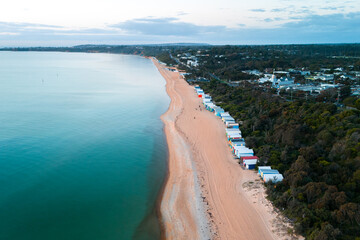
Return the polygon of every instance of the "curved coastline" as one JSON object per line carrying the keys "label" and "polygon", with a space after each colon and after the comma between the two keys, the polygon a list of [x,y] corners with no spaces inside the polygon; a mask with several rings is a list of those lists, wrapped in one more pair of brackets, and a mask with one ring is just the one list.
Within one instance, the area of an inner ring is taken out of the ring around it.
{"label": "curved coastline", "polygon": [[168,110],[161,116],[168,145],[168,170],[158,205],[158,211],[162,228],[162,239],[263,239],[267,240],[284,239],[298,239],[287,234],[289,224],[284,223],[282,215],[277,212],[266,198],[265,189],[255,172],[243,170],[234,158],[227,145],[223,123],[213,114],[205,110],[201,103],[201,100],[196,97],[193,90],[181,76],[178,72],[169,71],[166,66],[160,64],[154,57],[153,62],[166,81],[166,90],[171,99]]}

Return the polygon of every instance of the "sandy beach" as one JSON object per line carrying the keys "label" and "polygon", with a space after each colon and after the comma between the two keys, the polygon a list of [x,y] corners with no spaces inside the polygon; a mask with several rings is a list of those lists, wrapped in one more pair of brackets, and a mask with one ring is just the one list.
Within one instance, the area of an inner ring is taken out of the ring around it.
{"label": "sandy beach", "polygon": [[224,125],[220,119],[205,109],[193,89],[178,73],[167,70],[164,65],[159,64],[157,60],[152,60],[166,81],[166,89],[171,101],[168,111],[162,117],[165,127],[165,132],[169,149],[169,171],[160,206],[160,210],[164,231],[164,239],[290,239],[294,238],[287,234],[289,225],[281,215],[276,211],[265,197],[265,190],[256,172],[243,170],[234,158],[227,144]]}

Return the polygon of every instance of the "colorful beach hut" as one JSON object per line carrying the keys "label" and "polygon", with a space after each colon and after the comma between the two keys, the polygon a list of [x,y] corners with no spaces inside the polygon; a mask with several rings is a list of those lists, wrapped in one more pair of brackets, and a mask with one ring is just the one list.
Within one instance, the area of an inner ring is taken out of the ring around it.
{"label": "colorful beach hut", "polygon": [[220,118],[226,117],[230,116],[231,117],[229,113],[227,112],[221,112],[220,114]]}
{"label": "colorful beach hut", "polygon": [[255,165],[256,166],[258,160],[256,159],[247,159],[249,160],[244,160],[243,162],[243,166],[247,167],[245,168],[248,169],[255,169]]}
{"label": "colorful beach hut", "polygon": [[237,132],[233,131],[235,132],[231,132],[227,134],[228,141],[237,140],[242,139],[242,136],[240,131]]}
{"label": "colorful beach hut", "polygon": [[235,148],[233,147],[240,146],[245,146],[245,142],[243,138],[239,139],[233,139],[229,140],[229,145],[232,150]]}
{"label": "colorful beach hut", "polygon": [[263,179],[265,183],[266,182],[267,183],[271,181],[271,182],[275,183],[280,182],[283,180],[283,175],[281,174],[266,174]]}
{"label": "colorful beach hut", "polygon": [[261,175],[261,170],[265,170],[264,169],[270,170],[271,168],[271,166],[259,166],[258,169],[258,174]]}
{"label": "colorful beach hut", "polygon": [[221,118],[223,119],[222,120],[225,124],[230,123],[235,123],[235,119],[230,116],[225,116]]}
{"label": "colorful beach hut", "polygon": [[254,154],[253,150],[248,148],[244,146],[237,146],[233,148],[235,149],[234,150],[235,156],[239,158],[247,156],[253,156]]}
{"label": "colorful beach hut", "polygon": [[239,129],[239,124],[238,123],[234,123],[226,122],[226,127],[229,128],[234,128]]}
{"label": "colorful beach hut", "polygon": [[220,107],[218,107],[215,109],[214,110],[215,115],[220,117],[220,114],[223,113],[224,113],[224,109]]}
{"label": "colorful beach hut", "polygon": [[275,169],[262,169],[260,172],[261,177],[264,179],[264,175],[269,174],[279,174],[279,171]]}

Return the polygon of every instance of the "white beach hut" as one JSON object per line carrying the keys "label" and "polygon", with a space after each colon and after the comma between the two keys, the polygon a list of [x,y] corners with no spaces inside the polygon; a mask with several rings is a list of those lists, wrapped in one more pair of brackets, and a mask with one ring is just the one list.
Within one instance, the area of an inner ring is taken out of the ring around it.
{"label": "white beach hut", "polygon": [[244,146],[237,146],[235,147],[234,148],[234,153],[238,158],[246,156],[252,156],[254,155],[254,151],[253,150],[248,148]]}
{"label": "white beach hut", "polygon": [[235,119],[230,116],[225,116],[221,118],[223,119],[222,120],[225,124],[230,123],[235,123]]}
{"label": "white beach hut", "polygon": [[265,183],[266,182],[267,184],[267,182],[272,181],[274,183],[281,182],[283,179],[283,175],[278,173],[279,174],[265,174],[263,179]]}
{"label": "white beach hut", "polygon": [[229,113],[227,112],[221,112],[220,114],[220,118],[226,117],[230,116],[231,117]]}
{"label": "white beach hut", "polygon": [[223,113],[224,113],[224,109],[220,107],[218,107],[215,109],[214,110],[215,115],[220,117],[220,114]]}
{"label": "white beach hut", "polygon": [[270,170],[271,168],[271,166],[259,166],[258,169],[258,174],[261,175],[261,170],[265,170],[264,169]]}

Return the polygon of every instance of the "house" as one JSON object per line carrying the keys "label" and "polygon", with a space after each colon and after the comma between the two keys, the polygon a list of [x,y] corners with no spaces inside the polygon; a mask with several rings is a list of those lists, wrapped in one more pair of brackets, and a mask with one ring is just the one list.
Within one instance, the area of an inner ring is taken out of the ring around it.
{"label": "house", "polygon": [[277,174],[268,174],[264,175],[264,179],[263,177],[264,182],[269,183],[267,182],[271,182],[270,181],[274,183],[281,182],[283,179],[283,175],[279,173]]}
{"label": "house", "polygon": [[265,77],[267,76],[260,78],[258,80],[259,84],[260,83],[272,82],[272,79],[269,77]]}
{"label": "house", "polygon": [[260,76],[262,73],[258,70],[254,69],[256,70],[246,70],[241,72],[246,73],[250,75],[255,75]]}
{"label": "house", "polygon": [[316,80],[329,81],[333,81],[334,79],[334,75],[332,74],[320,74],[316,76],[314,76],[315,81]]}
{"label": "house", "polygon": [[347,74],[344,74],[340,76],[340,78],[345,80],[346,79],[353,80],[357,79],[355,77]]}
{"label": "house", "polygon": [[334,69],[336,71],[343,72],[343,68],[342,67],[339,67]]}
{"label": "house", "polygon": [[187,60],[187,65],[190,67],[198,67],[199,65],[199,63],[195,60]]}
{"label": "house", "polygon": [[311,72],[309,71],[300,71],[300,74],[303,76],[307,76],[311,75]]}
{"label": "house", "polygon": [[290,76],[284,77],[282,77],[279,79],[278,80],[274,74],[272,77],[272,87],[279,88],[285,86],[289,86],[294,84],[294,79],[289,77]]}

